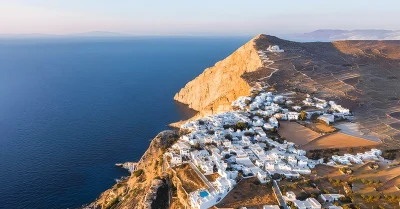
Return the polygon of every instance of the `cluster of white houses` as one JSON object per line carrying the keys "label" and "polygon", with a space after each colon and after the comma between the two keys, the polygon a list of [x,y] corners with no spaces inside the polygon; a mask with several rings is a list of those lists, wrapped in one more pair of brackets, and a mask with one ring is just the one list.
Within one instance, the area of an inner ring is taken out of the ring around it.
{"label": "cluster of white houses", "polygon": [[[301,209],[321,209],[322,205],[317,199],[313,198],[308,198],[304,200],[298,200],[296,197],[295,193],[291,191],[288,191],[284,197],[283,195],[283,198],[286,203],[291,202],[296,208]],[[337,201],[342,197],[344,197],[344,195],[338,194],[322,194],[318,197],[322,200],[320,201],[326,206],[323,208],[336,209],[342,209],[342,207],[331,204],[330,203]]]}
{"label": "cluster of white houses", "polygon": [[367,160],[378,160],[378,158],[382,153],[382,151],[378,149],[370,149],[372,150],[362,153],[357,153],[356,155],[350,154],[347,153],[342,156],[334,155],[332,156],[332,160],[337,163],[347,165],[351,165],[351,163],[360,164]]}
{"label": "cluster of white houses", "polygon": [[[274,174],[284,175],[288,178],[297,178],[302,174],[310,174],[315,165],[323,163],[323,159],[317,160],[307,159],[305,151],[297,148],[294,143],[280,140],[279,142],[269,138],[267,134],[272,129],[279,128],[279,120],[298,120],[301,108],[297,106],[292,106],[293,112],[280,106],[294,103],[281,95],[274,95],[270,92],[259,94],[255,97],[240,97],[231,104],[238,110],[209,116],[183,124],[181,128],[190,130],[190,133],[183,136],[166,152],[170,159],[170,165],[173,166],[188,162],[205,175],[218,173],[220,177],[214,182],[206,182],[211,186],[189,194],[191,207],[200,209],[208,208],[216,204],[229,193],[236,184],[236,180],[239,175],[244,178],[257,177],[261,183],[267,183]],[[317,105],[328,109],[326,101],[314,98],[304,100],[313,105]],[[329,102],[331,107],[338,111],[347,112],[341,109],[339,105],[334,106]],[[299,206],[309,204],[297,202]],[[264,116],[268,116],[268,120],[264,121]]]}
{"label": "cluster of white houses", "polygon": [[[311,174],[311,168],[322,161],[310,160],[305,156],[306,152],[295,147],[294,143],[288,142],[279,143],[267,137],[266,131],[262,127],[268,124],[278,128],[278,122],[275,118],[266,123],[260,121],[261,119],[250,120],[250,112],[238,111],[233,111],[206,117],[199,120],[188,122],[181,127],[192,131],[190,133],[181,137],[166,154],[170,157],[172,166],[184,163],[186,159],[192,163],[205,175],[218,173],[220,177],[214,182],[209,182],[213,185],[213,189],[197,191],[190,194],[191,207],[196,208],[207,208],[216,204],[233,188],[236,183],[236,178],[240,175],[245,178],[253,177],[257,177],[261,183],[267,183],[272,175],[276,173],[283,175],[289,178],[297,178],[302,174]],[[242,130],[238,129],[236,131],[232,128],[239,123],[248,124],[250,126]]]}

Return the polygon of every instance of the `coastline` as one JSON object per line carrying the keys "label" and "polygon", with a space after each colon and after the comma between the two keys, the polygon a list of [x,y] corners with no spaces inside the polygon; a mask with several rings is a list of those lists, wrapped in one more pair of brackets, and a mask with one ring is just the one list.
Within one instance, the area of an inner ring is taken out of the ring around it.
{"label": "coastline", "polygon": [[[190,122],[189,125],[195,130],[203,125],[200,121],[194,121],[202,117],[210,116],[214,116],[217,114],[229,113],[232,109],[232,102],[237,100],[239,98],[250,98],[250,104],[259,97],[260,92],[266,95],[261,96],[263,103],[267,97],[281,97],[285,95],[281,94],[274,95],[270,92],[263,92],[264,87],[273,86],[275,87],[276,83],[272,84],[267,83],[267,81],[276,79],[276,74],[282,73],[277,66],[275,69],[275,60],[269,58],[270,54],[269,54],[267,59],[265,53],[262,52],[255,43],[261,38],[266,38],[262,36],[258,36],[243,46],[245,46],[240,48],[227,58],[217,63],[214,67],[208,68],[200,75],[190,82],[175,95],[174,100],[182,103],[191,104],[187,107],[194,108],[197,112],[195,116],[187,120],[183,120],[169,124],[168,126],[172,128],[177,132],[182,131],[181,126]],[[165,167],[169,167],[167,160],[159,156],[164,156],[166,150],[177,141],[181,139],[182,135],[179,134],[179,139],[173,136],[173,139],[169,138],[166,146],[158,147],[153,143],[154,139],[148,149],[139,162],[139,167],[146,168],[142,172],[152,172],[151,177],[156,179],[164,176],[167,182],[163,182],[167,184],[172,180],[180,192],[183,183],[180,180],[176,171],[167,171]],[[315,93],[311,98],[308,92],[303,90],[299,91],[300,96],[306,97],[303,101],[311,103],[315,103],[311,106],[317,107],[316,104],[324,105],[323,111],[320,115],[329,113],[328,109],[324,109],[328,106],[328,101],[322,99],[315,97],[325,93],[329,96],[323,96],[319,98],[327,98],[336,92],[324,87],[322,94],[314,89]],[[129,185],[128,191],[142,183],[140,182],[146,181],[146,186],[151,188],[155,181],[149,181],[148,176],[149,175],[140,173],[141,174],[135,174],[127,181],[134,181],[126,184]],[[343,117],[343,119],[352,114],[349,114],[349,109],[344,108],[340,105],[334,104],[336,103],[329,100],[329,107],[339,112],[338,117]],[[265,68],[267,72],[266,76],[260,77],[265,81],[264,86],[262,86],[259,79],[255,80],[251,76],[247,80],[242,76],[250,74],[265,70]],[[137,204],[143,204],[138,208],[148,208],[149,205],[147,193],[148,189],[138,194],[135,193],[141,201],[145,200],[144,203],[140,202],[135,202]],[[187,203],[185,204],[191,204],[188,197],[198,199],[196,191],[191,192],[182,192],[182,194],[177,194],[178,197],[186,197]],[[235,85],[226,85],[222,79],[221,83],[215,84],[214,79],[220,80],[219,73],[232,79],[229,81]],[[270,123],[270,124],[257,132],[258,136],[265,137],[263,131],[268,130],[275,130],[275,128],[270,128],[270,126],[275,124],[275,122],[268,122],[264,124]],[[147,154],[156,147],[158,150],[156,155],[152,156],[153,159],[149,161]],[[227,67],[225,66],[234,66],[238,65],[244,67],[239,69],[234,69],[237,71],[226,71]],[[279,147],[283,144],[278,142],[278,144],[275,140],[271,140],[266,135],[268,143],[273,144]],[[281,113],[289,113],[286,106],[284,107],[279,107],[283,111],[280,113],[276,112],[279,116],[273,118],[282,117]],[[251,90],[256,85],[261,85],[262,88],[256,94]],[[246,57],[249,53],[252,58],[255,52],[259,57],[249,61]],[[208,117],[207,120],[210,120],[209,124],[217,124],[221,125],[220,121],[214,121]],[[285,43],[284,41],[274,37],[270,39],[280,43]],[[248,119],[260,116],[253,113],[249,113]],[[192,146],[194,146],[196,137],[191,138],[189,137],[185,137],[193,141]],[[263,176],[261,179],[266,180],[265,175],[261,172],[256,174]],[[321,159],[317,159],[313,165],[320,164]],[[243,103],[243,107],[250,106],[244,101],[238,101]],[[249,69],[246,62],[250,62],[254,61]],[[202,87],[204,81],[208,81],[206,88]],[[296,119],[300,115],[300,111],[294,111],[297,113],[291,116],[297,115]],[[123,196],[118,202],[123,202],[126,196]],[[246,123],[256,123],[259,121],[246,121]],[[272,57],[279,58],[279,55],[271,54]],[[136,200],[126,200],[131,203],[139,200],[135,199]],[[300,171],[309,174],[310,170]],[[259,66],[257,62],[261,61],[263,65]],[[214,198],[218,198],[216,194],[212,194]],[[197,171],[196,167],[192,166],[193,170]],[[294,59],[300,57],[290,56]],[[242,55],[237,53],[244,53],[246,56]],[[307,76],[303,72],[301,76]],[[232,113],[234,114],[241,115],[241,113]],[[311,110],[310,116],[314,114]],[[279,62],[285,59],[278,59]],[[331,116],[338,116],[331,113]],[[285,73],[285,69],[282,69],[283,73]],[[149,170],[155,167],[155,170]],[[293,105],[293,101],[291,101],[291,105]],[[220,131],[222,127],[218,127]],[[102,197],[107,191],[101,195]],[[171,152],[171,157],[174,156]],[[268,69],[273,71],[271,73]],[[281,93],[285,91],[278,91]],[[335,96],[342,96],[341,94]],[[288,148],[289,144],[285,146]],[[297,69],[294,70],[298,73]],[[230,191],[231,187],[227,190]],[[251,106],[247,108],[251,109]],[[256,113],[260,114],[262,113],[258,112]],[[241,89],[238,91],[234,90]]]}

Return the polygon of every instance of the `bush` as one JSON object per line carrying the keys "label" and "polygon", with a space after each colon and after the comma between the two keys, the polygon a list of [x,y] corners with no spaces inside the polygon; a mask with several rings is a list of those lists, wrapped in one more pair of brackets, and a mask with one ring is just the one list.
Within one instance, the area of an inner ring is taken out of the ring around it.
{"label": "bush", "polygon": [[361,196],[365,201],[369,203],[373,202],[377,202],[380,198],[380,196],[378,195],[361,195]]}
{"label": "bush", "polygon": [[248,124],[243,122],[238,122],[236,125],[236,129],[239,129],[243,131],[244,130],[248,128]]}
{"label": "bush", "polygon": [[254,136],[254,133],[250,132],[246,132],[245,131],[244,136],[249,136],[250,137]]}
{"label": "bush", "polygon": [[226,124],[224,125],[223,126],[223,127],[225,130],[231,128],[231,126]]}
{"label": "bush", "polygon": [[301,111],[300,114],[299,119],[304,121],[304,119],[305,121],[307,117],[307,113],[305,111]]}
{"label": "bush", "polygon": [[272,177],[272,179],[277,180],[281,178],[281,175],[277,173],[274,173]]}
{"label": "bush", "polygon": [[348,153],[353,153],[354,151],[355,150],[351,147],[347,148],[347,150]]}
{"label": "bush", "polygon": [[396,151],[398,150],[385,150],[383,154],[382,155],[383,158],[390,160],[394,160],[396,157]]}
{"label": "bush", "polygon": [[310,120],[314,121],[318,120],[316,119],[321,115],[317,113],[313,113],[310,118]]}
{"label": "bush", "polygon": [[134,170],[133,174],[136,178],[137,177],[141,176],[144,172],[144,170],[142,169],[140,169],[135,171]]}
{"label": "bush", "polygon": [[340,197],[339,200],[340,201],[343,203],[351,203],[352,201],[350,197],[346,196],[344,197]]}
{"label": "bush", "polygon": [[231,141],[233,140],[233,138],[231,134],[226,134],[225,137],[225,139],[227,139]]}
{"label": "bush", "polygon": [[200,143],[197,142],[195,145],[191,146],[192,149],[201,150],[201,147]]}

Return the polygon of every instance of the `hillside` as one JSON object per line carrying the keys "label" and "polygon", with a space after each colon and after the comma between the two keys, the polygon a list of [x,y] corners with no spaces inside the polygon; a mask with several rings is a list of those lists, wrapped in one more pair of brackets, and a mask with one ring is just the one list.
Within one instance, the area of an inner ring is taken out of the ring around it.
{"label": "hillside", "polygon": [[[296,95],[310,94],[321,98],[332,99],[352,109],[362,132],[372,134],[381,138],[385,144],[392,147],[399,146],[400,136],[399,126],[394,124],[399,124],[400,107],[399,103],[400,93],[400,41],[341,41],[329,43],[300,43],[283,40],[276,37],[265,35],[258,35],[225,59],[208,68],[200,75],[190,82],[175,95],[174,99],[187,105],[200,112],[200,115],[207,115],[230,110],[232,101],[243,95],[250,95],[252,90],[263,88],[284,92],[294,91]],[[193,171],[184,167],[180,167],[163,172],[163,152],[171,144],[171,140],[176,140],[180,133],[175,131],[167,131],[159,134],[151,143],[148,149],[140,160],[138,169],[143,171],[138,175],[132,175],[128,180],[122,181],[103,193],[96,201],[85,207],[89,209],[99,208],[146,208],[145,202],[152,190],[158,198],[159,191],[151,189],[155,181],[168,175],[170,181],[176,188],[169,188],[174,191],[171,208],[182,208],[186,206],[188,191],[192,191],[201,187],[202,182],[193,177]],[[278,45],[286,51],[282,53],[268,53],[268,59],[261,59],[258,51],[267,49],[271,45]],[[165,197],[165,191],[159,197]]]}
{"label": "hillside", "polygon": [[[301,43],[283,40],[273,36],[263,35],[258,35],[225,59],[214,66],[205,70],[202,74],[190,82],[175,95],[174,99],[188,105],[203,115],[229,110],[229,104],[238,97],[244,95],[249,95],[251,87],[269,87],[280,92],[289,91],[312,94],[318,97],[337,100],[354,111],[362,132],[378,136],[387,142],[399,145],[400,133],[396,125],[400,121],[388,115],[400,111],[399,99],[400,95],[400,41],[346,41]],[[257,50],[266,50],[269,45],[279,45],[285,53],[268,53],[269,60],[260,61]]]}
{"label": "hillside", "polygon": [[203,115],[212,114],[229,110],[231,102],[240,96],[248,95],[250,91],[250,85],[240,76],[247,72],[252,72],[256,71],[263,66],[260,58],[254,46],[254,42],[259,37],[256,37],[238,49],[232,54],[223,60],[215,64],[215,66],[208,68],[200,75],[190,82],[175,95],[174,99],[182,103],[190,105],[189,107],[201,112]]}

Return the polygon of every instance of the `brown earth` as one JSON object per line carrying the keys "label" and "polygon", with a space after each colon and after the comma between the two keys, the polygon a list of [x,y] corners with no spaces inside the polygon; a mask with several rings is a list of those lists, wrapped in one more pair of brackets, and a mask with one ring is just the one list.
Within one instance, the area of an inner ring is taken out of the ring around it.
{"label": "brown earth", "polygon": [[301,147],[301,148],[305,150],[322,149],[335,148],[342,149],[350,147],[360,147],[377,146],[380,144],[379,143],[361,138],[352,136],[346,134],[340,133],[335,133],[325,136],[321,137]]}
{"label": "brown earth", "polygon": [[319,133],[331,133],[337,130],[334,127],[330,126],[323,122],[317,122],[315,123],[310,123],[305,125],[306,127]]}
{"label": "brown earth", "polygon": [[208,181],[213,182],[214,182],[221,176],[217,173],[213,173],[215,174],[205,175],[205,177],[206,177]]}
{"label": "brown earth", "polygon": [[271,185],[265,184],[261,184],[255,176],[254,178],[244,179],[238,183],[220,203],[215,206],[218,208],[238,208],[242,206],[248,207],[257,208],[261,209],[263,205],[279,205],[273,193]]}
{"label": "brown earth", "polygon": [[184,188],[187,193],[190,193],[203,188],[208,188],[207,186],[201,179],[197,174],[190,166],[189,164],[184,164],[180,166],[179,166],[173,169],[176,171],[177,175],[177,177],[181,180],[183,188]]}
{"label": "brown earth", "polygon": [[[369,168],[370,163],[363,165],[354,165],[349,167],[354,171],[351,175],[341,173],[338,168],[323,165],[319,165],[314,169],[317,175],[314,177],[314,181],[320,189],[326,189],[331,193],[343,193],[344,191],[343,185],[347,182],[352,182],[353,188],[352,187],[353,193],[348,195],[353,198],[355,203],[363,208],[376,208],[380,205],[384,205],[387,208],[396,208],[398,205],[398,201],[395,202],[386,200],[384,195],[394,195],[400,198],[400,193],[395,186],[400,182],[400,167],[390,168],[385,166],[385,162],[377,162],[380,166],[380,168],[376,170]],[[362,197],[362,195],[370,195],[382,197],[378,201],[370,202],[365,201]],[[336,184],[332,183],[328,180],[341,180]]]}
{"label": "brown earth", "polygon": [[321,136],[320,134],[295,122],[283,121],[279,123],[281,125],[278,131],[280,135],[286,139],[288,141],[293,142],[297,145],[301,146],[306,144]]}

